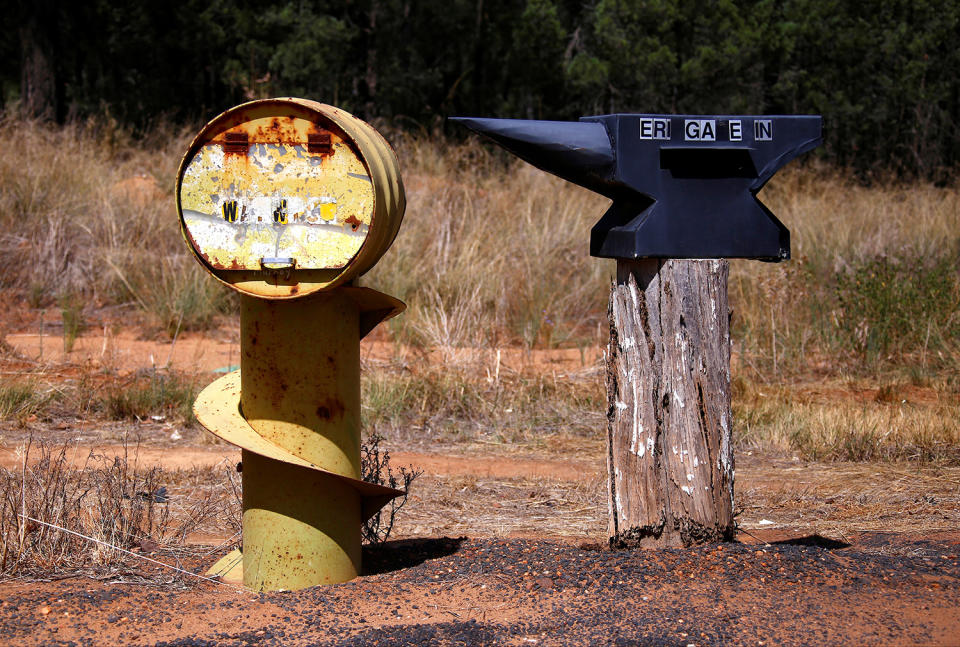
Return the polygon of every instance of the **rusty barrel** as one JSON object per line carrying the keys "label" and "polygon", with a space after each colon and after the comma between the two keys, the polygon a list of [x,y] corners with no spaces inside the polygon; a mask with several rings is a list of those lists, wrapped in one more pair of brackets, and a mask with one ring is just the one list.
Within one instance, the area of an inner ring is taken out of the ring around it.
{"label": "rusty barrel", "polygon": [[217,279],[242,292],[266,298],[292,298],[349,283],[371,268],[389,247],[398,232],[405,210],[405,196],[396,155],[383,137],[367,123],[338,108],[310,100],[287,98],[254,101],[229,109],[206,124],[191,143],[181,163],[177,183],[177,203],[182,234],[197,258]]}

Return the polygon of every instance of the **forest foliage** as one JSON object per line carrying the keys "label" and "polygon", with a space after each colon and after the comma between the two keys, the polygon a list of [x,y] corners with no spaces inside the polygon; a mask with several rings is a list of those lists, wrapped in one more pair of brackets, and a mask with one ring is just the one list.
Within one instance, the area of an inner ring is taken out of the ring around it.
{"label": "forest foliage", "polygon": [[865,175],[878,171],[949,182],[960,158],[960,4],[923,0],[475,0],[170,0],[164,3],[120,0],[62,3],[52,0],[18,0],[13,11],[17,28],[0,31],[0,81],[5,107],[60,120],[107,114],[124,125],[142,129],[160,121],[197,121],[248,98],[289,95],[315,98],[396,127],[431,132],[446,129],[443,118],[454,115],[563,119],[608,112],[744,113],[811,113],[824,115],[825,144],[817,154]]}

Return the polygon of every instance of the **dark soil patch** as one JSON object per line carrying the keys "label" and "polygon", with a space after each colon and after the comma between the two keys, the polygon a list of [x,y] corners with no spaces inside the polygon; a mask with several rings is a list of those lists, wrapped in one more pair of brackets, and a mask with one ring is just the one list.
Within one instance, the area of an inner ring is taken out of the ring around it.
{"label": "dark soil patch", "polygon": [[393,542],[368,552],[368,575],[342,585],[256,595],[204,583],[189,592],[79,578],[51,583],[8,582],[1,585],[0,634],[11,644],[56,645],[136,644],[141,645],[672,645],[956,645],[960,639],[960,534],[945,533],[929,538],[871,532],[852,539],[847,548],[803,536],[776,543],[728,543],[683,550],[610,552],[545,541],[428,539]]}

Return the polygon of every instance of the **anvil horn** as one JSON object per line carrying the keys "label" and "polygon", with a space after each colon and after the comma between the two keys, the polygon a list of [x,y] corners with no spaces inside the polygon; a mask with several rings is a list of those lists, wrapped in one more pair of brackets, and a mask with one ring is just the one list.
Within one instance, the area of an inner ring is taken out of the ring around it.
{"label": "anvil horn", "polygon": [[571,122],[507,119],[457,117],[449,119],[488,137],[507,150],[536,167],[547,172],[605,195],[610,195],[615,163],[615,153],[605,126],[596,122]]}

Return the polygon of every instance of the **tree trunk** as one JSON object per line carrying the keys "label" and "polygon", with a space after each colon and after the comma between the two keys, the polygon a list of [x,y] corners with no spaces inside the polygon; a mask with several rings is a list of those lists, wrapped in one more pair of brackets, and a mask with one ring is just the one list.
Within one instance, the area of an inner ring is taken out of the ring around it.
{"label": "tree trunk", "polygon": [[58,90],[56,38],[56,4],[47,0],[38,0],[25,7],[19,28],[19,36],[21,51],[21,109],[26,116],[43,119],[58,119],[60,115],[60,99]]}
{"label": "tree trunk", "polygon": [[728,262],[720,260],[686,260],[646,259],[635,261],[618,260],[616,284],[612,285],[608,312],[610,331],[607,371],[608,409],[609,534],[611,547],[669,547],[732,539],[733,531],[733,488],[734,466],[730,438],[730,346],[727,290]]}
{"label": "tree trunk", "polygon": [[367,101],[365,109],[365,118],[370,121],[377,113],[376,101],[378,77],[377,72],[378,39],[377,28],[377,21],[380,6],[378,0],[372,0],[368,15],[368,31],[365,81],[367,89]]}

